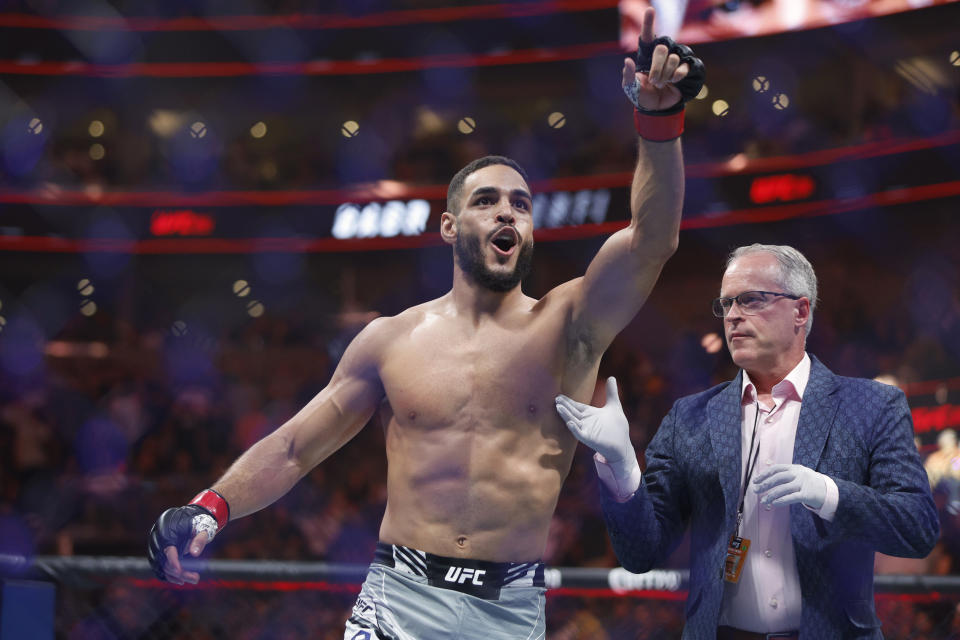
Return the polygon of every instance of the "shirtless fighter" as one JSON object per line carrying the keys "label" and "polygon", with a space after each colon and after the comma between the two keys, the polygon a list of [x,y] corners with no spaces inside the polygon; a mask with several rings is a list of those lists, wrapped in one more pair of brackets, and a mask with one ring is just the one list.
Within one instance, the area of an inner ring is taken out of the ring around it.
{"label": "shirtless fighter", "polygon": [[373,320],[349,345],[329,384],[294,417],[246,451],[215,484],[186,506],[164,511],[150,533],[149,556],[158,577],[177,584],[198,582],[199,574],[181,568],[180,554],[197,555],[227,521],[262,509],[282,496],[302,477],[346,443],[379,411],[385,428],[389,494],[375,557],[344,635],[345,640],[463,638],[543,638],[544,630],[543,552],[553,511],[577,442],[553,410],[555,395],[562,393],[586,402],[591,398],[601,356],[616,334],[632,319],[647,298],[663,266],[677,246],[684,181],[680,144],[684,100],[699,93],[703,66],[686,47],[653,39],[653,10],[646,14],[638,59],[644,74],[627,58],[623,73],[625,91],[639,109],[635,118],[641,138],[631,194],[632,222],[607,240],[582,277],[556,287],[539,301],[523,294],[519,283],[530,267],[533,248],[531,194],[525,174],[513,160],[493,155],[472,162],[453,177],[441,223],[441,236],[454,250],[453,287],[448,294],[390,317]]}

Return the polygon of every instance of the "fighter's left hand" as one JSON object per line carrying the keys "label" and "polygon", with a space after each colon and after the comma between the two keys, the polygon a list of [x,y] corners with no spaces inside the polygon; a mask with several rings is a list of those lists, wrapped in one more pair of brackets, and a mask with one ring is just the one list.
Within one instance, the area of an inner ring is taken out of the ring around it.
{"label": "fighter's left hand", "polygon": [[772,466],[757,475],[753,480],[755,492],[764,494],[760,500],[763,504],[768,504],[776,506],[799,503],[818,511],[823,505],[826,498],[827,489],[826,476],[804,466],[796,464],[782,464]]}
{"label": "fighter's left hand", "polygon": [[653,30],[655,11],[651,6],[644,13],[636,61],[632,58],[625,58],[622,73],[622,88],[634,105],[643,111],[661,111],[670,109],[694,97],[699,93],[704,81],[703,64],[687,46],[680,45],[665,37],[656,38]]}

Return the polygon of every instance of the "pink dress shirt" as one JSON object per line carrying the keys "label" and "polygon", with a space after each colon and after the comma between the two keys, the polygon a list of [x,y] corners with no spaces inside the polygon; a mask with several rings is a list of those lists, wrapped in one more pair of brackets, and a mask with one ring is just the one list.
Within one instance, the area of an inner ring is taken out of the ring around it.
{"label": "pink dress shirt", "polygon": [[[801,596],[790,526],[790,508],[785,506],[760,505],[761,496],[748,485],[745,499],[743,522],[739,536],[752,540],[739,583],[724,583],[724,596],[719,624],[753,632],[765,633],[799,630],[801,618]],[[766,407],[758,403],[754,385],[745,371],[742,384],[741,475],[747,467],[753,425],[759,409],[754,449],[759,451],[753,472],[753,477],[774,464],[792,464],[795,438],[805,389],[809,379],[811,362],[806,353],[800,363],[772,389],[773,406]],[[839,498],[836,484],[825,476],[827,488],[826,498],[822,507],[814,512],[829,522],[835,515]]]}

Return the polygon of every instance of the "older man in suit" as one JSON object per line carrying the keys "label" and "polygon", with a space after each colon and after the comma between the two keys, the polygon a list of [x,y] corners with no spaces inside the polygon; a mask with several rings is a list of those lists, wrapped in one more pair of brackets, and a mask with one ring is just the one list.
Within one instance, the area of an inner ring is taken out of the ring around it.
{"label": "older man in suit", "polygon": [[645,572],[667,557],[690,524],[691,531],[691,572],[684,638],[721,640],[882,638],[873,600],[873,553],[922,558],[932,550],[940,530],[929,486],[914,443],[911,416],[902,391],[869,380],[837,376],[804,350],[817,297],[814,269],[800,252],[789,246],[751,245],[732,252],[712,311],[724,321],[725,337],[733,360],[742,370],[734,380],[677,401],[647,449],[647,470],[641,475],[613,378],[608,380],[606,406],[597,409],[559,395],[556,407],[576,438],[596,451],[595,460],[602,487],[604,516],[618,558],[628,571]]}

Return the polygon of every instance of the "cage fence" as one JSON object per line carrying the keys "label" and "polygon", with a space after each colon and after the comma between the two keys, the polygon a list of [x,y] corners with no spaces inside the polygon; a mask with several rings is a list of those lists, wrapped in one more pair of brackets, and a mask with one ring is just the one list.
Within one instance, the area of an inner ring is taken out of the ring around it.
{"label": "cage fence", "polygon": [[[155,579],[145,559],[108,557],[4,556],[0,561],[4,589],[0,622],[0,638],[52,637],[69,640],[166,640],[186,638],[201,640],[340,640],[367,568],[363,565],[299,562],[216,560],[186,561],[203,576],[199,585],[174,586]],[[658,570],[636,575],[622,569],[566,567],[547,569],[547,637],[551,640],[677,639],[682,633],[688,574],[684,571]],[[877,575],[875,580],[877,606],[886,638],[896,640],[960,639],[960,576]]]}

